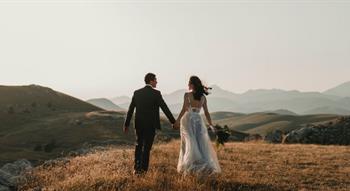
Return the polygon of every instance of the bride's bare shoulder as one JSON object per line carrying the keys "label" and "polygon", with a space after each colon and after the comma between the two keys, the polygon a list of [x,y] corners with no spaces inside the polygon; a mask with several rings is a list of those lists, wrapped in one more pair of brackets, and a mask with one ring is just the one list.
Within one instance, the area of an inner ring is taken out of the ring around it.
{"label": "bride's bare shoulder", "polygon": [[184,96],[187,97],[193,93],[191,92],[185,92]]}

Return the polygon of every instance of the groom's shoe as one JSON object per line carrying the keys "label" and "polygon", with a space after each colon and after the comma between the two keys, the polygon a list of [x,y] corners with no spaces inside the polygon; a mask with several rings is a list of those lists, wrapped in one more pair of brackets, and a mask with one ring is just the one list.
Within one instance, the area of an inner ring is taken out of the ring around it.
{"label": "groom's shoe", "polygon": [[135,170],[134,169],[133,174],[137,176],[141,176],[144,175],[144,171],[140,170]]}
{"label": "groom's shoe", "polygon": [[140,171],[138,170],[134,170],[133,173],[135,175],[140,173]]}

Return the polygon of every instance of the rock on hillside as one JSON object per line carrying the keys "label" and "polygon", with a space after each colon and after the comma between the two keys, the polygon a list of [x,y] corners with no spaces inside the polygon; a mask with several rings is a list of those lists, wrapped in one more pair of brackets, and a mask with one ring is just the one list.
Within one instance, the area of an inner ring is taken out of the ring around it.
{"label": "rock on hillside", "polygon": [[268,133],[267,134],[264,139],[266,142],[273,143],[282,143],[283,138],[283,134],[284,135],[282,131],[278,129],[275,130]]}
{"label": "rock on hillside", "polygon": [[306,127],[296,130],[292,131],[288,134],[286,136],[283,142],[286,143],[300,143],[313,144],[336,145],[350,145],[350,117],[340,117],[334,122],[330,122],[325,124],[315,125],[310,125]]}
{"label": "rock on hillside", "polygon": [[32,167],[31,163],[27,160],[23,159],[21,160],[19,160],[13,163],[9,163],[4,165],[0,170],[0,191],[6,191],[15,190],[18,184],[22,177],[22,173],[27,170],[31,169]]}

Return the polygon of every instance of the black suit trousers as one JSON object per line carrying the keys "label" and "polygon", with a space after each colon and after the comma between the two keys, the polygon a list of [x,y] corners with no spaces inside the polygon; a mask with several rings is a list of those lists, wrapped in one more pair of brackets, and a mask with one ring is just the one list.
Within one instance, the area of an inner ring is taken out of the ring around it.
{"label": "black suit trousers", "polygon": [[142,128],[137,128],[136,131],[136,138],[135,157],[134,170],[139,172],[142,171],[148,171],[150,153],[153,143],[155,135],[155,128],[148,128],[150,129]]}

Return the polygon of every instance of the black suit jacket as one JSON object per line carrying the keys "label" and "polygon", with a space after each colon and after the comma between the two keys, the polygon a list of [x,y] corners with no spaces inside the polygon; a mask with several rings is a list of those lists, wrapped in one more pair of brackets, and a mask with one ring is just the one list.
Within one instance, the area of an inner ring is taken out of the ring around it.
{"label": "black suit jacket", "polygon": [[145,86],[145,87],[135,91],[133,96],[132,101],[129,107],[124,125],[124,126],[129,127],[132,116],[136,107],[135,122],[135,128],[140,129],[142,128],[147,129],[152,128],[161,129],[160,120],[160,115],[159,108],[161,108],[171,123],[175,123],[175,119],[163,99],[160,91],[156,90],[149,86]]}

